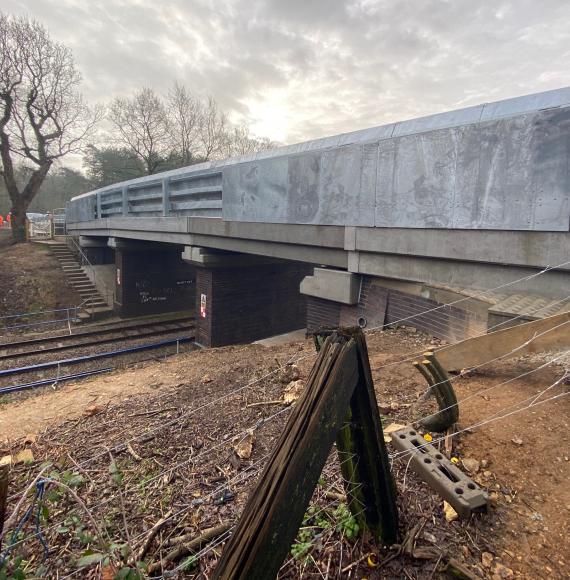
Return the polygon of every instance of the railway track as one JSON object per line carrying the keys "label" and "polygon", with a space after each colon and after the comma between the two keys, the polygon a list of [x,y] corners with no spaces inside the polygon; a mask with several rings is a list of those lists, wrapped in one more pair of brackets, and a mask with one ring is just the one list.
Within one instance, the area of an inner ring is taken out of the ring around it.
{"label": "railway track", "polygon": [[[43,386],[49,386],[72,380],[76,380],[111,371],[129,364],[150,360],[145,351],[153,352],[152,358],[168,356],[179,352],[182,347],[186,348],[194,340],[194,319],[191,315],[183,318],[107,325],[82,331],[75,334],[35,338],[0,344],[0,396]],[[110,359],[117,359],[117,362],[108,363]]]}
{"label": "railway track", "polygon": [[0,364],[8,360],[40,356],[44,354],[52,354],[60,352],[131,340],[155,337],[176,332],[193,333],[194,327],[194,317],[186,317],[181,319],[161,322],[148,322],[109,327],[84,331],[69,335],[64,335],[53,337],[44,337],[0,344]]}

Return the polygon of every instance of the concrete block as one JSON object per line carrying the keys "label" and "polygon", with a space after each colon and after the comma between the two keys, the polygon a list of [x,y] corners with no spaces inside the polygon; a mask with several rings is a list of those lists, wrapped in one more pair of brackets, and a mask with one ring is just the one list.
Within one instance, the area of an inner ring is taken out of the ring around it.
{"label": "concrete block", "polygon": [[489,501],[488,494],[433,446],[425,441],[412,427],[407,427],[391,434],[392,442],[396,450],[402,454],[412,469],[425,481],[444,499],[450,504],[461,517],[468,518],[474,512],[487,512]]}
{"label": "concrete block", "polygon": [[347,271],[321,268],[315,268],[312,276],[305,277],[301,283],[300,288],[301,294],[350,305],[357,304],[359,299],[360,277]]}
{"label": "concrete block", "polygon": [[279,261],[268,257],[224,251],[201,247],[193,246],[185,246],[184,250],[181,255],[183,261],[192,265],[198,266],[221,267],[225,268],[267,264],[274,263],[283,263]]}

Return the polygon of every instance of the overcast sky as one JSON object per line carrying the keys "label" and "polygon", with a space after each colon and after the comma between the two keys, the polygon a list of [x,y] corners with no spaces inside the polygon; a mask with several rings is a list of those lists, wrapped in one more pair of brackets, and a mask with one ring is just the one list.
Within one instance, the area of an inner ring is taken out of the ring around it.
{"label": "overcast sky", "polygon": [[165,93],[176,78],[197,92],[211,93],[234,119],[248,121],[255,132],[286,144],[484,102],[570,85],[570,2],[566,0],[439,0],[221,0],[2,0],[2,10],[9,13],[28,13],[49,27],[52,37],[71,47],[84,78],[84,93],[90,100],[103,102],[146,85]]}

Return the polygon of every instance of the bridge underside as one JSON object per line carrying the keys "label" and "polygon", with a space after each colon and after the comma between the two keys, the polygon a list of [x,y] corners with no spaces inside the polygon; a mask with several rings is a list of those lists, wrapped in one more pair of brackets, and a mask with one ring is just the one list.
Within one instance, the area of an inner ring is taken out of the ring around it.
{"label": "bridge underside", "polygon": [[[422,230],[225,222],[216,218],[161,217],[153,218],[110,218],[68,225],[69,233],[78,237],[87,251],[98,252],[113,270],[116,312],[125,315],[196,309],[198,342],[208,347],[250,341],[299,328],[314,329],[322,325],[357,324],[370,327],[402,321],[446,340],[456,340],[484,331],[490,322],[500,320],[501,311],[493,308],[499,301],[522,294],[538,297],[546,304],[564,300],[570,286],[570,264],[518,283],[512,282],[541,271],[544,263],[553,266],[565,263],[570,252],[570,237],[565,233],[444,230]],[[417,316],[440,305],[465,298],[467,289],[476,297],[459,305]],[[500,290],[485,295],[480,293],[499,286]]]}
{"label": "bridge underside", "polygon": [[[286,320],[296,325],[306,300],[306,326],[359,322],[376,325],[401,320],[448,339],[460,338],[487,324],[487,317],[528,316],[530,304],[549,312],[564,303],[570,284],[570,251],[570,87],[566,88],[485,104],[223,160],[216,160],[115,184],[72,198],[67,209],[67,228],[72,235],[116,245],[116,271],[134,279],[135,289],[116,292],[118,308],[128,314],[131,301],[141,300],[140,285],[165,280],[155,304],[146,307],[169,308],[177,304],[173,287],[179,271],[183,271],[182,251],[202,289],[194,292],[198,303],[205,296],[204,320],[198,321],[203,344],[219,344],[253,339],[257,333],[250,320],[256,310],[267,334],[282,332]],[[148,263],[119,253],[120,244],[149,243]],[[438,309],[435,321],[420,318],[418,314],[476,293],[476,299],[460,302],[461,309]],[[239,332],[223,329],[223,321],[231,318]],[[279,304],[284,312],[273,313],[269,310]],[[548,265],[554,269],[534,277]],[[145,269],[153,274],[143,279]]]}

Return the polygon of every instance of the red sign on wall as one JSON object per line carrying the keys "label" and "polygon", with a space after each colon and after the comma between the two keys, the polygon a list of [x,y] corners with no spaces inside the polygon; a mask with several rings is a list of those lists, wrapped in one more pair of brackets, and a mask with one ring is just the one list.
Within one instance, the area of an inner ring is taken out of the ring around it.
{"label": "red sign on wall", "polygon": [[201,294],[200,301],[200,315],[202,318],[206,318],[207,312],[207,298],[206,294]]}

